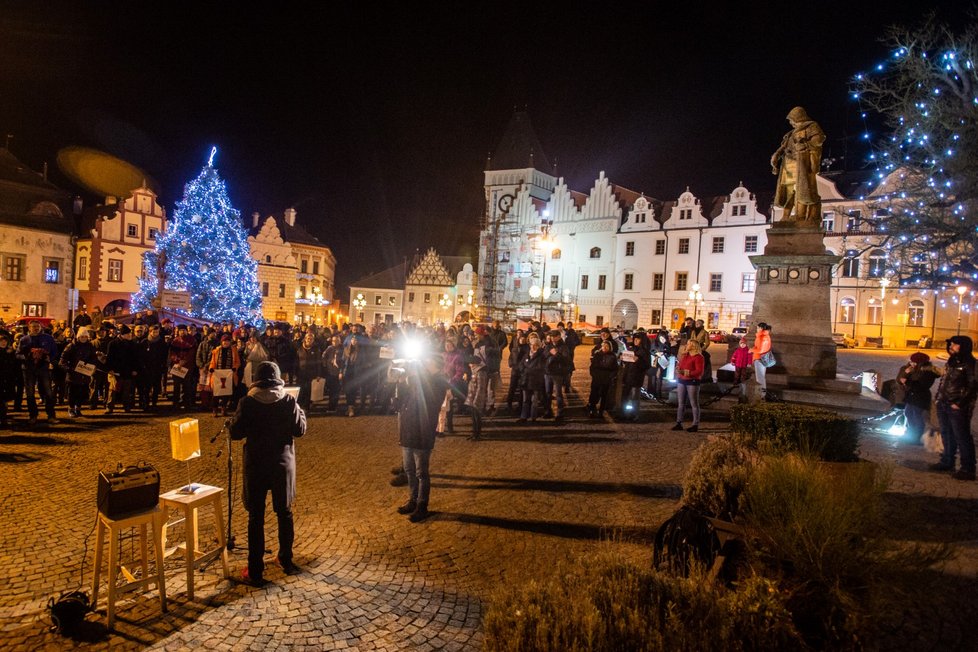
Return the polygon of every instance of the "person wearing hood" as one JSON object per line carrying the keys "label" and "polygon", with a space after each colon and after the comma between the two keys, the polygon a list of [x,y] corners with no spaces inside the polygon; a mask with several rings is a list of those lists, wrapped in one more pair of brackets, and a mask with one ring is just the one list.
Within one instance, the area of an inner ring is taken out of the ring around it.
{"label": "person wearing hood", "polygon": [[[951,472],[954,479],[972,482],[976,477],[975,446],[970,426],[976,398],[976,361],[973,355],[973,343],[969,337],[957,335],[945,340],[949,356],[936,394],[936,408],[944,449],[939,462],[930,466],[930,470]],[[960,468],[955,472],[955,456],[960,453]]]}
{"label": "person wearing hood", "polygon": [[292,508],[296,492],[296,472],[294,446],[294,439],[306,433],[306,415],[293,397],[286,393],[278,365],[270,360],[259,363],[255,375],[255,381],[244,398],[240,401],[236,412],[229,422],[231,439],[244,440],[244,504],[249,514],[248,525],[248,565],[244,575],[245,581],[256,586],[263,584],[265,537],[264,527],[266,494],[271,491],[273,508],[278,521],[278,561],[288,575],[300,572],[293,560],[294,526]]}
{"label": "person wearing hood", "polygon": [[940,374],[930,362],[930,357],[925,353],[917,351],[911,355],[908,364],[901,368],[897,376],[897,382],[904,388],[904,411],[907,421],[907,427],[904,439],[907,443],[916,444],[922,444],[921,438],[924,433],[931,406],[931,387]]}

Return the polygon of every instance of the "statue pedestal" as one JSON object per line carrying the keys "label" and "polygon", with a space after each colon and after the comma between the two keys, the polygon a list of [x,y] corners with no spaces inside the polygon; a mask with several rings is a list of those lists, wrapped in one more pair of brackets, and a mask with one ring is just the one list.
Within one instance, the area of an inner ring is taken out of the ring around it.
{"label": "statue pedestal", "polygon": [[[763,254],[749,257],[757,272],[752,317],[753,325],[747,341],[752,342],[757,323],[765,322],[771,325],[772,346],[777,363],[766,375],[768,391],[785,401],[811,404],[837,409],[876,411],[888,409],[888,404],[879,395],[862,390],[860,383],[837,377],[837,350],[831,336],[831,313],[830,290],[833,266],[842,259],[825,251],[821,227],[788,222],[775,222],[768,231],[768,241]],[[759,397],[752,391],[752,400]]]}

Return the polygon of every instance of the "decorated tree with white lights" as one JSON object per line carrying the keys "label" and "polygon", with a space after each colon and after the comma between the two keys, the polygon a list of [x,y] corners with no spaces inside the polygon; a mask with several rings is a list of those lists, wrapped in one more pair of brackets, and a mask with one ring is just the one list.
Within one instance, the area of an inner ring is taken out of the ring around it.
{"label": "decorated tree with white lights", "polygon": [[261,318],[261,298],[257,278],[257,263],[251,256],[246,232],[240,219],[240,212],[231,205],[224,182],[213,165],[214,149],[210,159],[197,178],[185,185],[183,200],[177,203],[166,229],[157,239],[155,250],[144,257],[144,273],[140,281],[140,291],[133,296],[132,303],[138,311],[152,306],[161,289],[189,291],[191,308],[187,313],[191,316],[208,320],[257,323]]}
{"label": "decorated tree with white lights", "polygon": [[889,29],[885,39],[890,51],[889,59],[869,73],[855,76],[853,95],[862,105],[867,123],[882,120],[882,134],[872,134],[868,129],[864,136],[872,145],[871,159],[880,188],[872,203],[876,205],[874,228],[888,252],[887,271],[901,283],[935,287],[978,280],[978,112],[978,20],[967,21],[958,32],[941,23],[932,15],[916,28],[896,27]]}

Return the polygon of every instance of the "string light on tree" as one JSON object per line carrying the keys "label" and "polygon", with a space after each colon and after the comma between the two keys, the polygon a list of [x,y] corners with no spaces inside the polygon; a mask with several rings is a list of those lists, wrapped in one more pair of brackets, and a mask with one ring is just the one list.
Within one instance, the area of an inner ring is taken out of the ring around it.
{"label": "string light on tree", "polygon": [[257,262],[252,258],[239,211],[232,206],[224,183],[213,166],[216,148],[212,148],[207,164],[196,178],[185,185],[183,199],[178,202],[165,231],[157,238],[155,250],[144,257],[144,272],[140,280],[140,290],[132,298],[132,305],[139,310],[151,308],[161,288],[186,291],[190,294],[191,309],[185,312],[191,316],[208,320],[257,323],[261,322],[261,298],[257,276]]}

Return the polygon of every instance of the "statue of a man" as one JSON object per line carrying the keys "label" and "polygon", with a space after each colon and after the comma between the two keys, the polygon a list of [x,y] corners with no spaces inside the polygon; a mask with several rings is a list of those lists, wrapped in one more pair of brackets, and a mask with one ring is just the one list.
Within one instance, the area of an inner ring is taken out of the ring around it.
{"label": "statue of a man", "polygon": [[817,226],[821,221],[821,205],[817,187],[816,176],[820,169],[822,146],[825,140],[825,134],[817,123],[808,116],[804,108],[795,106],[786,117],[793,128],[784,137],[780,146],[771,158],[772,173],[778,176],[774,204],[783,209],[782,221],[796,221]]}

